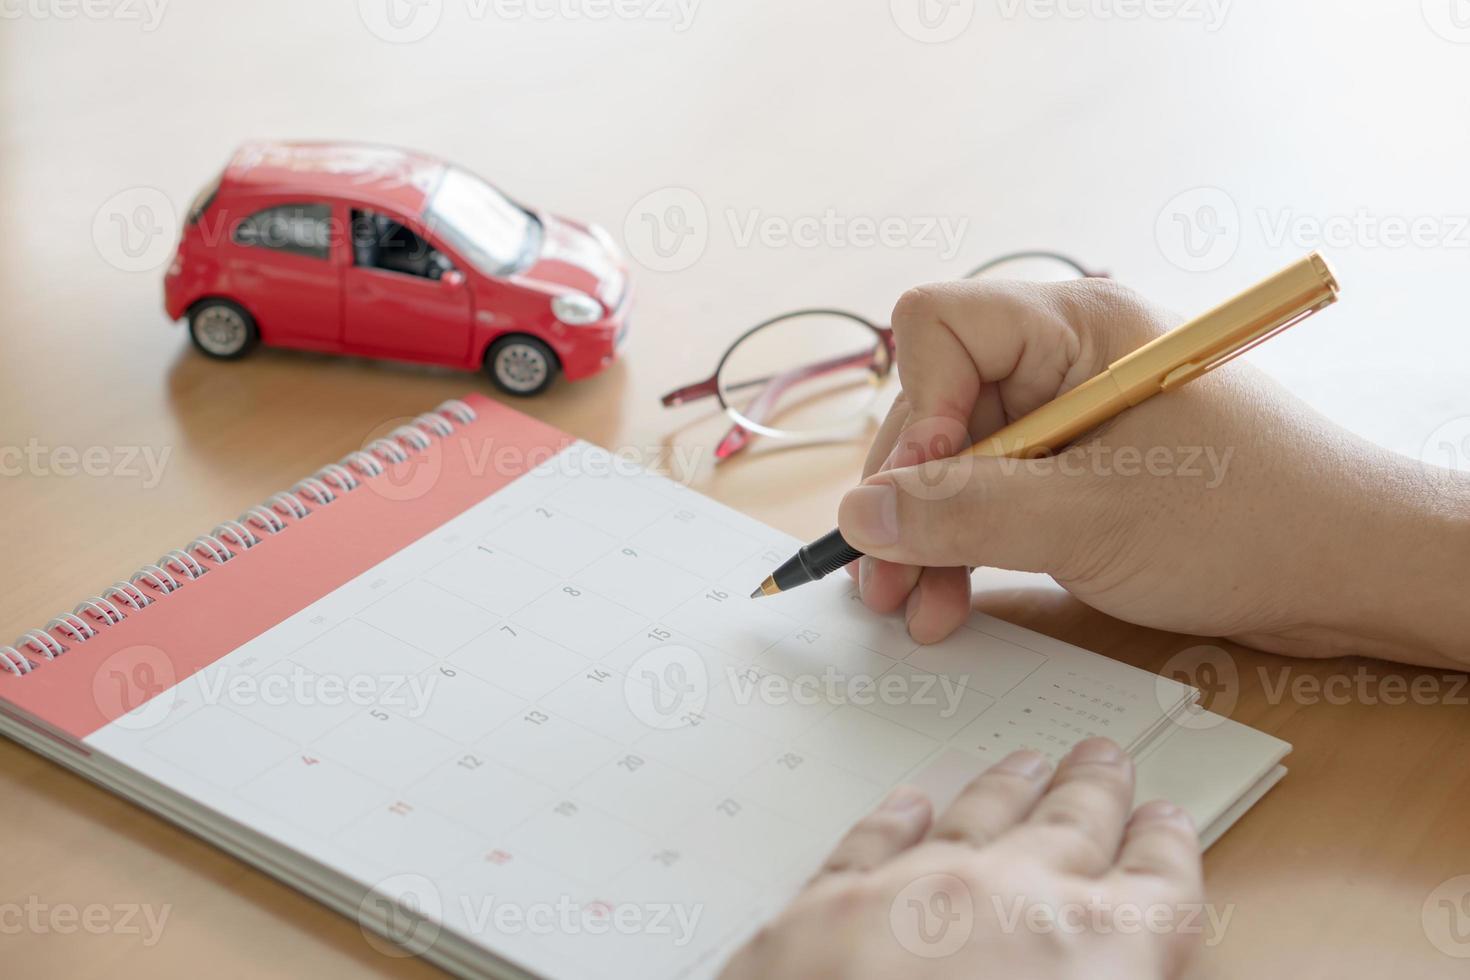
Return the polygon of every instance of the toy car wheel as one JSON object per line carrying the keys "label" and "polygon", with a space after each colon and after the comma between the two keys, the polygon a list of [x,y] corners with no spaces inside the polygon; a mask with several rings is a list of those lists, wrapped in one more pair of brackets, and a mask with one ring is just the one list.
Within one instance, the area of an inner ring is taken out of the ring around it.
{"label": "toy car wheel", "polygon": [[486,367],[493,382],[503,391],[514,396],[527,397],[541,393],[551,384],[560,368],[554,351],[543,342],[533,337],[522,335],[513,335],[497,340],[490,348],[486,357]]}
{"label": "toy car wheel", "polygon": [[189,319],[191,340],[199,350],[212,358],[228,360],[241,358],[247,354],[259,340],[259,334],[252,317],[239,305],[225,300],[211,300],[200,304],[191,311]]}

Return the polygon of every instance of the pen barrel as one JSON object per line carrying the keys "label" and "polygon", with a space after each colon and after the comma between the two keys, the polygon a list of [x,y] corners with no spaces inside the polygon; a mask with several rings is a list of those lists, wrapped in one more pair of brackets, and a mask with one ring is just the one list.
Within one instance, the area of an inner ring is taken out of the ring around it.
{"label": "pen barrel", "polygon": [[969,454],[992,457],[1031,458],[1056,452],[1131,406],[1189,382],[1337,299],[1339,285],[1325,260],[1314,252],[1245,292],[1114,362],[1108,369],[969,448]]}
{"label": "pen barrel", "polygon": [[1313,252],[1248,290],[1118,360],[1108,368],[1129,404],[1135,405],[1157,393],[1194,379],[1285,327],[1335,301],[1340,288],[1325,258]]}

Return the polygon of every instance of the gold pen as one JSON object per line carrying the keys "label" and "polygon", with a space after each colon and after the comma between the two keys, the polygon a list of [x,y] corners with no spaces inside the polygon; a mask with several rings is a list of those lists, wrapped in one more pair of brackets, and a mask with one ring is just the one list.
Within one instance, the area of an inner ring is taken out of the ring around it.
{"label": "gold pen", "polygon": [[[1124,411],[1160,393],[1175,390],[1242,354],[1336,301],[1340,289],[1329,264],[1315,251],[1243,293],[1119,359],[1102,372],[965,450],[967,454],[991,457],[1032,458],[1055,452]],[[821,578],[863,556],[835,530],[800,550],[753,591],[752,598],[772,595]]]}

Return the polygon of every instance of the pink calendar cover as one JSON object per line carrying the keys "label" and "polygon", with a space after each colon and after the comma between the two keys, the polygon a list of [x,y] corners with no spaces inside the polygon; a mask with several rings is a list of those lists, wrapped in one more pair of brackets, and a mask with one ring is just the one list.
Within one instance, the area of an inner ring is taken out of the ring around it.
{"label": "pink calendar cover", "polygon": [[[0,647],[0,697],[51,731],[79,742],[161,690],[184,680],[368,569],[570,444],[571,436],[473,393],[420,417],[414,423],[305,479],[288,490],[140,569],[129,581],[116,583],[40,628],[27,631],[14,646]],[[86,643],[86,656],[65,655]]]}

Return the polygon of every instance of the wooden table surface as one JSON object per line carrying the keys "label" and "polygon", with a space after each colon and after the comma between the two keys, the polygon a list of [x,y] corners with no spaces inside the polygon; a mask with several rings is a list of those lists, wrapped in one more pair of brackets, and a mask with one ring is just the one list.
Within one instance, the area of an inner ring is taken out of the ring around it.
{"label": "wooden table surface", "polygon": [[[1416,455],[1462,437],[1470,414],[1470,342],[1463,293],[1470,243],[1463,169],[1470,143],[1470,40],[1442,3],[1164,2],[1133,18],[1123,4],[1014,2],[890,3],[641,0],[599,20],[582,3],[373,0],[327,4],[30,0],[0,6],[0,449],[0,531],[10,571],[0,592],[0,628],[18,633],[377,434],[390,422],[487,383],[476,375],[268,351],[233,366],[204,361],[161,313],[160,282],[181,210],[240,140],[253,137],[353,138],[415,146],[463,163],[546,209],[602,223],[630,247],[639,295],[628,356],[604,375],[518,406],[583,438],[679,466],[698,489],[797,535],[823,529],[863,458],[860,444],[752,454],[714,472],[707,463],[719,420],[657,405],[662,391],[707,374],[727,339],[763,316],[802,304],[836,304],[882,319],[901,290],[1018,246],[1065,248],[1179,309],[1196,310],[1319,244],[1333,255],[1347,290],[1341,307],[1256,356],[1322,410],[1391,447]],[[1470,873],[1470,724],[1464,691],[1447,678],[1424,703],[1396,703],[1389,678],[1418,672],[1353,661],[1295,663],[1220,643],[1208,681],[1217,708],[1295,744],[1288,777],[1207,855],[1211,900],[1233,914],[1222,941],[1201,958],[1192,976],[1464,976],[1470,909],[1450,879]],[[374,951],[351,921],[7,741],[0,753],[0,960],[7,975],[154,978],[261,974],[430,976],[434,968]],[[984,595],[987,611],[1145,668],[1159,670],[1204,641],[1131,627],[1042,586]],[[169,917],[156,944],[134,932],[15,928],[14,908],[141,905]],[[897,219],[901,243],[864,243],[861,224]],[[652,250],[654,229],[690,232],[668,256]],[[818,240],[780,240],[815,215]],[[1422,233],[1406,243],[1392,226],[1417,221]],[[955,242],[923,233],[949,223]]]}

